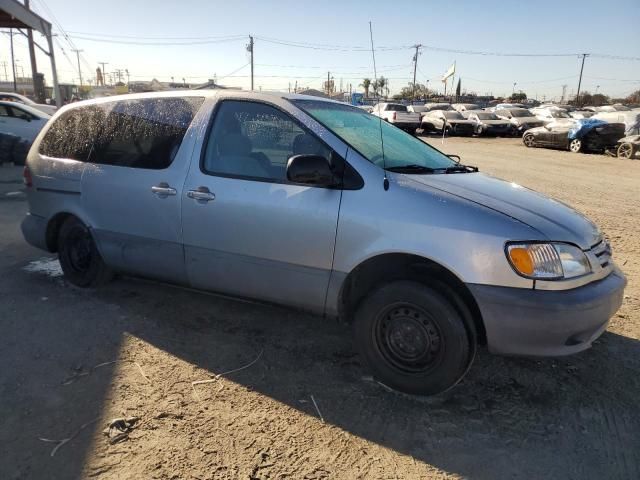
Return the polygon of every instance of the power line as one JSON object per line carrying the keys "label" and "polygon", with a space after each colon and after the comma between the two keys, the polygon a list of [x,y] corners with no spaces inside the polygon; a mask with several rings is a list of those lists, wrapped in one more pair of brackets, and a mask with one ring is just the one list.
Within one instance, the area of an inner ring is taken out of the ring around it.
{"label": "power line", "polygon": [[226,39],[195,40],[185,41],[161,41],[163,42],[145,41],[119,40],[92,38],[74,35],[73,38],[80,40],[102,43],[128,45],[138,45],[161,46],[199,45],[204,44],[216,44],[234,42],[242,40],[247,37],[238,37]]}
{"label": "power line", "polygon": [[110,38],[119,39],[126,39],[159,40],[173,41],[174,40],[214,40],[242,38],[246,38],[246,35],[236,34],[232,35],[206,36],[193,36],[189,37],[177,36],[152,36],[130,35],[102,34],[100,33],[90,32],[68,31],[68,33],[81,36]]}

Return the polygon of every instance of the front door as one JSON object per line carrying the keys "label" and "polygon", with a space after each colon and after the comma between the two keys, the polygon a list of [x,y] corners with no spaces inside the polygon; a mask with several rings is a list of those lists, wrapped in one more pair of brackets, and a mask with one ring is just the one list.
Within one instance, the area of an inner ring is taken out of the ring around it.
{"label": "front door", "polygon": [[99,104],[101,110],[95,113],[105,117],[96,123],[101,126],[82,176],[82,194],[83,204],[99,248],[108,265],[123,271],[179,283],[187,283],[181,232],[181,195],[193,144],[185,134],[196,112],[204,100],[200,97],[171,98],[167,97],[120,101],[116,103]]}
{"label": "front door", "polygon": [[286,162],[294,154],[316,154],[329,158],[331,149],[284,111],[265,103],[236,100],[223,100],[217,107],[211,128],[205,140],[200,162],[194,159],[186,181],[182,198],[183,235],[187,268],[190,281],[194,287],[301,307],[322,312],[332,265],[341,190],[293,184],[286,180]]}

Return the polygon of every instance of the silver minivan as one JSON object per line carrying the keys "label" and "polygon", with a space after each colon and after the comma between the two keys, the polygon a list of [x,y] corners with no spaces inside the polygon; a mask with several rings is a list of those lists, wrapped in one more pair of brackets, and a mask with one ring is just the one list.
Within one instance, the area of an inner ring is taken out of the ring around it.
{"label": "silver minivan", "polygon": [[626,279],[612,260],[609,245],[593,222],[565,205],[520,186],[481,173],[356,107],[314,97],[218,90],[130,95],[77,103],[61,109],[37,137],[30,151],[24,175],[30,210],[21,227],[28,243],[50,252],[57,252],[67,281],[80,287],[93,287],[109,280],[116,271],[232,295],[292,306],[350,322],[357,349],[377,380],[393,389],[416,394],[433,394],[454,386],[470,368],[478,344],[497,354],[554,356],[584,351],[606,328],[609,319],[621,305]]}

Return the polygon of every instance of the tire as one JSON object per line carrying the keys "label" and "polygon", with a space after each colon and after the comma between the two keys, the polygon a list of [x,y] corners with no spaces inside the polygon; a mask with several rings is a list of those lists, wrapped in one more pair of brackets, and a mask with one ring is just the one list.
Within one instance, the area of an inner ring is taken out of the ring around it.
{"label": "tire", "polygon": [[443,392],[458,383],[469,369],[475,355],[476,341],[475,332],[468,313],[462,301],[445,294],[442,290],[411,281],[395,281],[376,289],[363,300],[356,311],[353,327],[354,342],[357,350],[378,381],[389,387],[408,394],[431,395]]}
{"label": "tire", "polygon": [[533,134],[528,133],[523,136],[523,142],[527,147],[531,148],[536,146],[535,143],[535,138]]}
{"label": "tire", "polygon": [[624,142],[626,143],[621,143],[618,147],[616,152],[618,157],[621,158],[625,158],[629,159],[633,158],[633,157],[635,153],[635,149],[633,144],[628,142]]}
{"label": "tire", "polygon": [[573,153],[578,153],[581,151],[582,147],[582,143],[581,139],[574,139],[569,143],[569,151]]}
{"label": "tire", "polygon": [[58,236],[58,256],[66,280],[77,287],[95,287],[108,282],[113,276],[112,270],[107,267],[98,251],[89,229],[76,217],[70,217],[63,223]]}
{"label": "tire", "polygon": [[481,125],[477,127],[475,132],[477,136],[482,136],[484,133],[484,129]]}

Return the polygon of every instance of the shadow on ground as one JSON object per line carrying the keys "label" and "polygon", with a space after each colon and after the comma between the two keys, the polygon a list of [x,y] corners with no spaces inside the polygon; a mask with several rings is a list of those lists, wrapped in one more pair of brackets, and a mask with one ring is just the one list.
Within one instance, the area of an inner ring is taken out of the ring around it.
{"label": "shadow on ground", "polygon": [[[61,386],[62,381],[87,367],[118,358],[123,337],[133,335],[163,351],[215,374],[228,371],[253,360],[262,350],[261,358],[250,368],[228,375],[228,379],[314,417],[318,415],[312,404],[298,401],[314,394],[326,422],[365,439],[457,475],[476,479],[515,478],[639,478],[640,420],[637,409],[640,392],[640,341],[607,332],[589,352],[558,360],[537,360],[493,357],[482,350],[467,378],[450,392],[433,398],[414,398],[387,391],[368,378],[350,344],[348,328],[331,321],[282,308],[240,302],[150,282],[125,277],[97,291],[79,291],[68,286],[59,278],[23,272],[24,259],[15,257],[15,245],[0,252],[4,274],[0,282],[0,336],[3,340],[0,403],[2,418],[0,463],[4,478],[79,478],[91,449],[88,433],[78,432],[79,426],[100,416],[109,391],[118,387],[112,383],[116,364],[107,365],[69,389]],[[64,438],[79,433],[52,458],[42,438]],[[20,246],[27,255],[34,251]]]}

